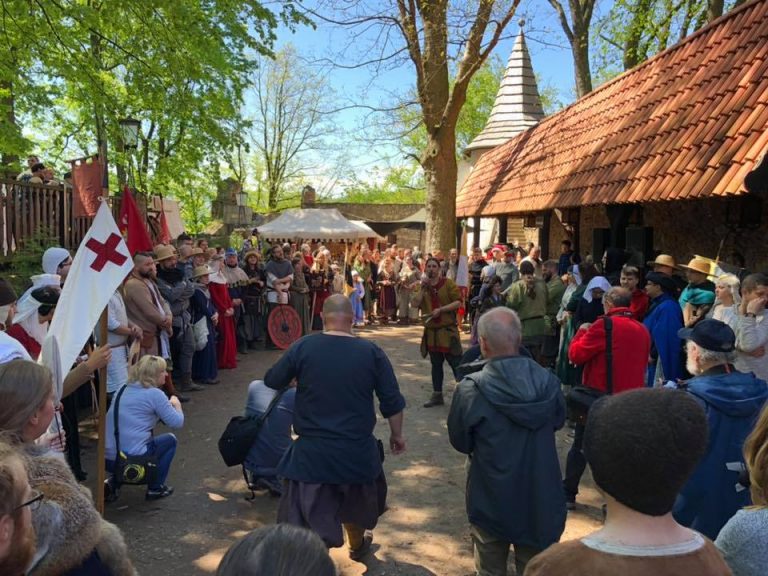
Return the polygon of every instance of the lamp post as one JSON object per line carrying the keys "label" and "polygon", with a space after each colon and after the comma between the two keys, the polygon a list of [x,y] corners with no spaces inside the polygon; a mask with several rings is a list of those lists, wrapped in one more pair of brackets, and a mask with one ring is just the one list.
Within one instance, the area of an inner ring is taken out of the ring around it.
{"label": "lamp post", "polygon": [[133,182],[133,174],[132,165],[133,151],[138,148],[139,136],[141,125],[140,121],[130,117],[118,120],[121,134],[121,140],[123,151],[127,152],[127,164],[128,168],[127,172],[126,185],[135,187],[135,182]]}
{"label": "lamp post", "polygon": [[241,225],[245,223],[246,208],[248,205],[248,193],[241,188],[239,192],[237,192],[236,197],[236,203],[238,207],[238,224]]}

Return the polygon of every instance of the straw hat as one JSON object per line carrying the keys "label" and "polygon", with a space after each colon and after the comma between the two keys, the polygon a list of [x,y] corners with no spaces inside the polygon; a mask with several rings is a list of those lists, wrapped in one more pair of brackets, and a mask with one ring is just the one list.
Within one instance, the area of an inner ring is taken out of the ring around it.
{"label": "straw hat", "polygon": [[207,257],[207,254],[203,249],[198,247],[193,247],[195,248],[192,248],[188,255],[189,258],[191,258],[198,255],[206,255]]}
{"label": "straw hat", "polygon": [[708,261],[701,258],[694,257],[687,265],[681,265],[680,268],[686,270],[690,270],[704,274],[708,276],[712,276],[710,264]]}
{"label": "straw hat", "polygon": [[259,258],[261,257],[261,255],[259,251],[255,249],[252,249],[245,253],[244,257],[244,261],[248,261],[246,260],[251,256],[255,256]]}
{"label": "straw hat", "polygon": [[158,262],[165,260],[169,258],[177,256],[175,249],[171,246],[159,245],[154,248],[155,261]]}
{"label": "straw hat", "polygon": [[659,254],[654,261],[647,262],[648,267],[652,267],[655,265],[667,266],[669,267],[676,268],[676,263],[673,257],[669,255],[665,254]]}
{"label": "straw hat", "polygon": [[210,271],[208,267],[209,266],[197,266],[199,267],[195,267],[191,276],[192,279],[196,279],[202,276],[206,275],[210,275]]}

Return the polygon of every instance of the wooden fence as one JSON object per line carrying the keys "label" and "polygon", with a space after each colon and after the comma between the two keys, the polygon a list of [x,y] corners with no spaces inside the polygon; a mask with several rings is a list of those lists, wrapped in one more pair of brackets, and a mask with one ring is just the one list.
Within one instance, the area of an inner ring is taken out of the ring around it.
{"label": "wooden fence", "polygon": [[[15,251],[34,239],[57,242],[61,246],[75,252],[94,219],[88,217],[75,218],[73,212],[73,188],[67,184],[56,185],[32,184],[17,181],[11,178],[0,178],[0,196],[2,200],[2,210],[0,210],[0,238],[4,255],[10,256]],[[116,220],[120,210],[120,199],[112,197],[109,201]],[[142,198],[137,198],[139,209],[143,211]]]}

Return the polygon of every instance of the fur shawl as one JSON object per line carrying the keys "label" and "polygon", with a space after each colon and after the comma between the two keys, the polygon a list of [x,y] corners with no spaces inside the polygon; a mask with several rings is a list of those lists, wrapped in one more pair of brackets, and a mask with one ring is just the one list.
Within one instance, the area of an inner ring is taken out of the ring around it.
{"label": "fur shawl", "polygon": [[28,576],[56,576],[79,566],[95,549],[102,563],[116,576],[136,576],[135,571],[129,559],[126,545],[119,528],[101,518],[94,505],[89,490],[77,482],[66,463],[60,456],[41,451],[39,447],[26,445],[24,449],[27,457],[27,467],[31,486],[44,493],[45,497],[40,507],[33,512],[32,520],[37,540],[37,550]]}

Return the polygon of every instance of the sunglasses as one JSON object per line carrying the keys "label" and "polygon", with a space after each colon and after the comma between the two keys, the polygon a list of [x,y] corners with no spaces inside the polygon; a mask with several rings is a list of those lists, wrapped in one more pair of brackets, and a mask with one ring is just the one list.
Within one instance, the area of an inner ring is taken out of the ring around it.
{"label": "sunglasses", "polygon": [[15,512],[25,507],[29,506],[31,510],[37,510],[42,502],[44,498],[44,494],[41,492],[33,489],[32,493],[32,497],[27,501],[15,507],[13,510]]}

